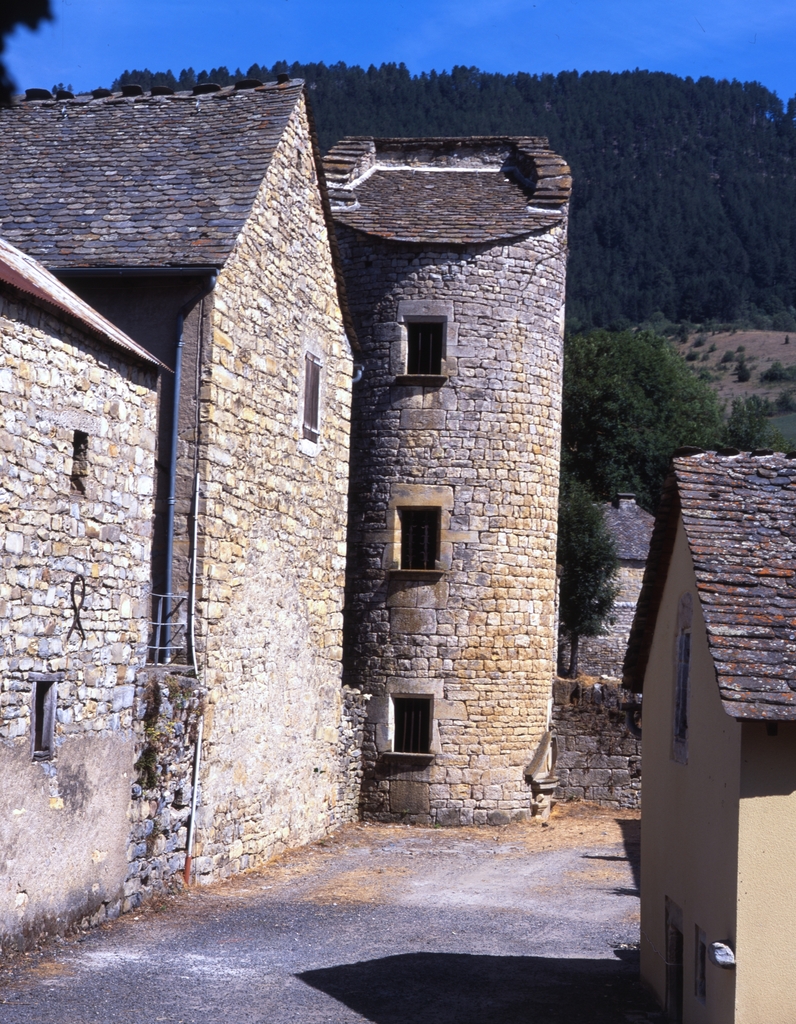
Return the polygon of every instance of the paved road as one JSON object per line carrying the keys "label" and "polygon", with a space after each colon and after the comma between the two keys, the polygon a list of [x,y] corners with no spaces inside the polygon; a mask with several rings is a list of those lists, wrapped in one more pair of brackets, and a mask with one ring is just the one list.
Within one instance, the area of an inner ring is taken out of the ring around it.
{"label": "paved road", "polygon": [[322,844],[291,853],[259,873],[157,901],[143,911],[85,935],[50,944],[44,951],[10,959],[0,974],[0,1024],[219,1024],[355,1024],[618,1024],[661,1020],[637,982],[638,901],[636,887],[637,820],[585,814],[582,808],[553,820],[547,829],[535,822],[498,829],[431,830],[396,826],[349,826]]}

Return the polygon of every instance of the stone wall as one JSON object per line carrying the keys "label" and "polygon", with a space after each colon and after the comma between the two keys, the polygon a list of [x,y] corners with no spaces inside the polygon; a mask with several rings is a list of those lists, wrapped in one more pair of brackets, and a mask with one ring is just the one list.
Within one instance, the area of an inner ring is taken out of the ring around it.
{"label": "stone wall", "polygon": [[[345,664],[348,683],[371,694],[364,748],[363,811],[371,818],[445,824],[500,823],[529,814],[531,794],[523,772],[546,726],[555,660],[555,571],[566,223],[510,243],[439,247],[395,243],[337,226],[349,300],[363,350],[364,376],[355,386]],[[400,509],[410,506],[439,508],[441,528],[437,573],[400,572]],[[445,321],[444,379],[427,388],[405,379],[405,321],[413,316]],[[391,702],[395,695],[432,697],[433,733],[430,755],[400,755],[392,751]]]}
{"label": "stone wall", "polygon": [[205,695],[192,670],[175,666],[150,666],[138,673],[135,712],[141,731],[129,812],[130,832],[127,849],[128,866],[122,911],[134,909],[150,895],[181,885],[187,849],[187,836],[193,786],[193,773],[199,720],[205,710]]}
{"label": "stone wall", "polygon": [[[617,580],[620,590],[612,612],[614,622],[606,625],[606,633],[596,637],[583,637],[579,644],[578,660],[579,670],[583,675],[617,680],[622,678],[622,667],[644,573],[644,563],[621,561]],[[568,644],[566,646],[565,663],[568,658]]]}
{"label": "stone wall", "polygon": [[585,800],[608,806],[639,808],[641,799],[641,740],[634,737],[626,728],[626,712],[621,709],[622,703],[634,703],[638,698],[612,683],[587,683],[582,680],[557,679],[554,686],[553,720],[558,744],[558,758],[555,770],[560,782],[556,792],[556,800]]}
{"label": "stone wall", "polygon": [[[195,866],[201,881],[214,879],[262,862],[287,847],[314,840],[355,814],[357,695],[344,702],[341,674],[352,359],[341,316],[305,107],[301,101],[271,161],[250,218],[220,276],[212,296],[212,331],[201,366],[199,442],[200,504],[197,624],[197,656],[208,699]],[[302,410],[305,354],[321,359],[320,436],[318,443],[303,437]]]}
{"label": "stone wall", "polygon": [[[143,727],[136,717],[136,675],[146,656],[151,529],[157,395],[155,374],[34,306],[0,290],[0,512],[0,768],[0,938],[24,944],[49,931],[61,931],[85,917],[120,909],[127,872],[128,810]],[[36,686],[50,686],[54,715],[52,757],[33,756],[31,730]],[[75,430],[87,435],[85,458],[73,465]],[[74,596],[84,634],[77,628],[71,588],[78,575],[85,579],[85,598],[78,580]]]}

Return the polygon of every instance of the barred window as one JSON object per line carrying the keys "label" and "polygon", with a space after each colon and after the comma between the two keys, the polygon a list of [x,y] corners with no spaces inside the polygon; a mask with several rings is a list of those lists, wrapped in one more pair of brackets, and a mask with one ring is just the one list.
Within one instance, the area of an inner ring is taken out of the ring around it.
{"label": "barred window", "polygon": [[428,753],[430,748],[431,698],[423,697],[421,698],[394,698],[395,730],[394,751],[404,753]]}
{"label": "barred window", "polygon": [[435,569],[438,555],[440,516],[440,509],[404,508],[399,510],[401,521],[401,569],[430,570]]}
{"label": "barred window", "polygon": [[440,375],[442,371],[443,323],[439,322],[408,322],[407,327],[407,373],[419,375]]}

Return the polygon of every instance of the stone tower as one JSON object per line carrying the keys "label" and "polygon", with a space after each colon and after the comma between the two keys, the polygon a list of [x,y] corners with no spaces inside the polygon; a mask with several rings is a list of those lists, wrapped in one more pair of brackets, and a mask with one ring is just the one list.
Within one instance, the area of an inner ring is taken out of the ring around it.
{"label": "stone tower", "polygon": [[555,566],[569,169],[542,138],[473,137],[413,139],[346,138],[331,150],[324,163],[350,304],[363,351],[363,370],[354,392],[345,650],[345,681],[371,695],[363,756],[365,775],[361,810],[369,817],[449,824],[502,823],[529,815],[532,790],[524,772],[548,724],[555,659]]}

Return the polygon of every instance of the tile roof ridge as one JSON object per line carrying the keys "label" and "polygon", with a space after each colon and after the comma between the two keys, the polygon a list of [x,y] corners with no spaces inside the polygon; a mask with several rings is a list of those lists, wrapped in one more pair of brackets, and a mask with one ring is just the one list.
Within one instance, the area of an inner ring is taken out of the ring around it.
{"label": "tile roof ridge", "polygon": [[295,90],[300,93],[305,84],[304,79],[292,79],[287,82],[265,82],[255,87],[238,89],[235,85],[223,86],[216,91],[197,94],[192,89],[184,90],[175,90],[170,93],[153,93],[151,89],[136,95],[124,95],[121,90],[110,92],[106,95],[94,96],[91,91],[76,93],[72,96],[59,98],[52,94],[48,97],[28,98],[23,94],[12,96],[11,107],[54,107],[64,104],[68,107],[92,104],[100,105],[133,104],[147,104],[151,102],[188,101],[196,101],[198,97],[203,102],[213,99],[225,99],[231,96],[238,96]]}

